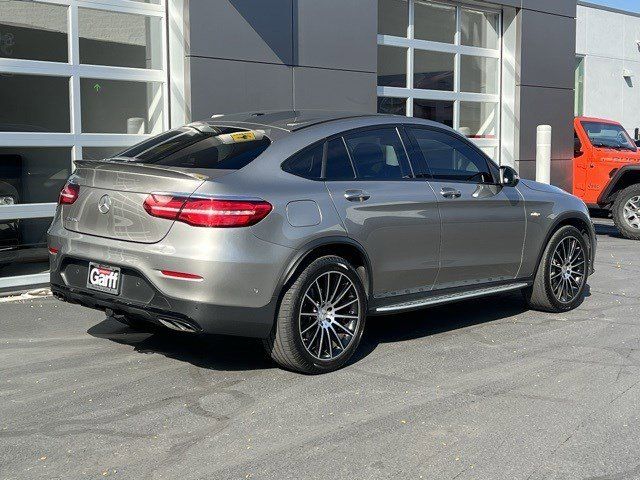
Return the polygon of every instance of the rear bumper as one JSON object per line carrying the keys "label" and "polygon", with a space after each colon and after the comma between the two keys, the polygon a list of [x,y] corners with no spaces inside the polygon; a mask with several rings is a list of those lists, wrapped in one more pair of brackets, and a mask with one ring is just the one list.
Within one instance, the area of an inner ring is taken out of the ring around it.
{"label": "rear bumper", "polygon": [[[62,227],[59,210],[48,232],[49,245],[59,251],[50,257],[51,288],[54,294],[63,300],[101,310],[111,310],[116,315],[126,315],[155,323],[163,319],[177,319],[199,332],[264,338],[269,335],[274,321],[277,299],[286,267],[295,253],[293,249],[259,239],[248,229],[197,229],[184,224],[175,224],[165,239],[158,243],[147,244],[92,236],[70,231]],[[87,289],[88,266],[92,262],[120,268],[122,281],[119,296]],[[192,281],[162,275],[162,269],[199,275],[202,280]]]}
{"label": "rear bumper", "polygon": [[275,300],[259,308],[226,306],[217,305],[169,297],[151,287],[152,291],[147,291],[145,286],[145,294],[151,297],[147,302],[134,299],[111,295],[67,285],[59,272],[51,272],[51,289],[54,296],[60,300],[107,312],[114,315],[122,315],[156,324],[166,324],[166,322],[188,326],[187,331],[261,338],[268,337],[274,321],[276,301]]}

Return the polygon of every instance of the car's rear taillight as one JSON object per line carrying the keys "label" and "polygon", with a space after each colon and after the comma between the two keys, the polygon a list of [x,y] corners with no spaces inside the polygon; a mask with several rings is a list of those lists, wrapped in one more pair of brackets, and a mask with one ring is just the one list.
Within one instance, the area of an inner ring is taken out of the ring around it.
{"label": "car's rear taillight", "polygon": [[76,184],[67,182],[61,191],[60,191],[58,203],[62,205],[68,205],[72,204],[78,199],[80,187]]}
{"label": "car's rear taillight", "polygon": [[272,204],[262,200],[244,200],[205,198],[192,198],[159,194],[151,194],[145,199],[144,208],[152,216],[180,221],[193,226],[226,228],[235,227],[244,227],[254,225],[266,217],[272,209]]}
{"label": "car's rear taillight", "polygon": [[143,206],[149,215],[156,217],[176,220],[181,209],[188,197],[183,197],[160,194],[150,194],[144,201]]}

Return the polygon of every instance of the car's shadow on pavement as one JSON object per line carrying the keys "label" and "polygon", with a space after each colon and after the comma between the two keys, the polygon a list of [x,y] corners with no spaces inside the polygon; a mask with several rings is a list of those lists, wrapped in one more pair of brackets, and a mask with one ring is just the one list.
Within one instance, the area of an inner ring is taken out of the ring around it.
{"label": "car's shadow on pavement", "polygon": [[624,237],[620,234],[618,230],[614,225],[610,225],[596,222],[594,223],[595,231],[597,235],[605,235],[610,237],[615,238],[623,239]]}
{"label": "car's shadow on pavement", "polygon": [[[206,369],[235,371],[271,368],[275,366],[267,357],[263,350],[260,340],[237,337],[210,335],[194,335],[171,331],[152,333],[138,332],[112,319],[107,318],[87,330],[90,335],[133,347],[135,351],[143,354],[156,353]],[[369,355],[381,344],[405,341],[438,334],[515,316],[528,310],[520,294],[516,293],[462,302],[401,314],[369,317],[361,343],[350,363],[356,363]]]}
{"label": "car's shadow on pavement", "polygon": [[111,318],[106,319],[88,329],[87,333],[95,337],[107,339],[117,343],[132,346],[137,353],[148,354],[157,353],[176,360],[189,363],[202,368],[228,371],[261,369],[273,367],[263,350],[260,340],[239,337],[210,335],[197,335],[167,330],[159,330],[153,333],[139,332]]}
{"label": "car's shadow on pavement", "polygon": [[406,341],[418,338],[431,336],[515,316],[526,312],[528,309],[520,293],[513,293],[460,302],[396,315],[373,316],[368,318],[366,328],[359,348],[352,359],[354,363],[367,356],[381,344]]}

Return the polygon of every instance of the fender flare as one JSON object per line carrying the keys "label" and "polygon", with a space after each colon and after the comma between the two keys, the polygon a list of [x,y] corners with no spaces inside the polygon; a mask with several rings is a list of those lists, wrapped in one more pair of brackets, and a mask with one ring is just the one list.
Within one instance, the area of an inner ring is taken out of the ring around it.
{"label": "fender flare", "polygon": [[589,257],[590,270],[593,271],[595,258],[595,252],[597,244],[597,240],[591,219],[584,213],[577,211],[569,211],[561,214],[557,217],[547,230],[544,240],[542,243],[538,254],[536,268],[534,275],[534,278],[541,263],[544,252],[551,238],[561,224],[567,220],[572,219],[578,219],[584,222],[587,226],[590,239],[590,248]]}
{"label": "fender flare", "polygon": [[332,236],[322,237],[308,242],[296,251],[289,260],[286,267],[280,277],[275,294],[278,299],[281,296],[283,287],[292,277],[295,272],[314,250],[323,246],[340,244],[356,248],[364,259],[368,282],[367,289],[370,297],[373,291],[373,285],[371,261],[363,246],[358,242],[347,236],[336,235]]}
{"label": "fender flare", "polygon": [[601,193],[597,201],[598,205],[604,205],[610,203],[613,199],[612,192],[616,186],[625,175],[630,172],[638,172],[640,175],[640,165],[625,165],[617,170],[608,183],[605,188]]}

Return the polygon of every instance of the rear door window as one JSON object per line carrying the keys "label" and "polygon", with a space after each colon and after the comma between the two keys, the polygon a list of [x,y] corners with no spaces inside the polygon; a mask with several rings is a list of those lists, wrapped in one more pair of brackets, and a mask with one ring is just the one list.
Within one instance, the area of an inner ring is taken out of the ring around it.
{"label": "rear door window", "polygon": [[222,127],[216,127],[196,128],[188,126],[165,133],[127,149],[117,156],[117,160],[127,160],[138,163],[187,168],[208,169],[239,169],[249,164],[267,149],[271,143],[264,131],[241,130],[236,128]]}
{"label": "rear door window", "polygon": [[386,127],[359,131],[349,134],[344,137],[356,170],[357,178],[365,180],[396,180],[411,177],[411,173],[403,146],[395,128],[391,127]]}
{"label": "rear door window", "polygon": [[329,141],[327,145],[327,153],[325,179],[329,181],[351,180],[355,178],[355,173],[342,137],[338,137]]}

